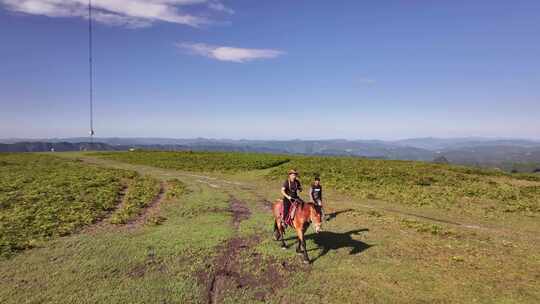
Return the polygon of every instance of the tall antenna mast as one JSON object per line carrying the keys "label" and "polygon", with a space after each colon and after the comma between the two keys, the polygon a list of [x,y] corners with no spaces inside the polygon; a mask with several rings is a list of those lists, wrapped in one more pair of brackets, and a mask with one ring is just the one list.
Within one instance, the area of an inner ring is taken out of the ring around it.
{"label": "tall antenna mast", "polygon": [[90,117],[90,131],[89,133],[90,137],[90,141],[93,142],[94,133],[95,135],[93,124],[93,43],[92,38],[93,34],[92,23],[92,4],[91,0],[89,0],[88,5],[88,15],[89,45],[89,95]]}

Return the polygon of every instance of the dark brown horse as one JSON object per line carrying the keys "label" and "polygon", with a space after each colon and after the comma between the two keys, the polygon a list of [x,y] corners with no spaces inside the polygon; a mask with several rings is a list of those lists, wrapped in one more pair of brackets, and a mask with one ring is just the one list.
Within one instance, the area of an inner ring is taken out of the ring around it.
{"label": "dark brown horse", "polygon": [[[296,230],[298,241],[296,252],[303,255],[304,262],[309,264],[309,258],[307,253],[304,235],[311,222],[314,224],[316,233],[321,232],[321,211],[313,203],[309,202],[307,203],[298,203],[293,222],[293,228]],[[273,203],[272,209],[274,217],[274,235],[276,240],[281,240],[281,248],[287,249],[284,238],[285,232],[285,227],[282,223],[280,214],[282,209],[283,201],[280,198]]]}

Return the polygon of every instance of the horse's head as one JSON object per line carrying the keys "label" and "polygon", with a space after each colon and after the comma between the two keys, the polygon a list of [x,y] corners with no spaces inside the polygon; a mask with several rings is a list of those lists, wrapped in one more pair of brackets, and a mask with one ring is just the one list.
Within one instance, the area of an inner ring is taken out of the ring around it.
{"label": "horse's head", "polygon": [[322,213],[320,207],[313,205],[315,204],[310,204],[310,219],[312,223],[313,223],[315,228],[315,232],[318,233],[322,230],[321,225],[322,227]]}

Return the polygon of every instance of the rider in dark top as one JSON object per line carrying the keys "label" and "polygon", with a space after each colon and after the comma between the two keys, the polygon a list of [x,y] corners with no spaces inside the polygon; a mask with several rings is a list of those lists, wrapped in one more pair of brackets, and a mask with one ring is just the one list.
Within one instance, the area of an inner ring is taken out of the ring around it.
{"label": "rider in dark top", "polygon": [[311,184],[310,191],[310,197],[314,204],[320,208],[321,214],[321,218],[323,219],[325,218],[323,210],[323,193],[322,186],[320,182],[320,178],[319,177],[315,177],[313,183]]}
{"label": "rider in dark top", "polygon": [[320,183],[320,179],[319,177],[315,177],[310,189],[310,197],[315,204],[319,206],[322,206],[322,202],[323,196],[322,191],[322,187]]}
{"label": "rider in dark top", "polygon": [[281,193],[283,196],[283,202],[284,208],[282,216],[282,220],[284,221],[288,218],[289,214],[288,214],[291,203],[301,203],[302,201],[297,193],[302,191],[302,187],[300,181],[297,179],[298,173],[296,170],[288,170],[288,178],[284,182],[281,189]]}

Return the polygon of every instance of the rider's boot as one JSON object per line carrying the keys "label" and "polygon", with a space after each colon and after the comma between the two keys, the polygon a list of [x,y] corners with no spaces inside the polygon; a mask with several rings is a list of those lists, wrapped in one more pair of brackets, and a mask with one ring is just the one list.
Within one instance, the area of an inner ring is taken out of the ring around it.
{"label": "rider's boot", "polygon": [[281,207],[280,221],[282,226],[285,227],[287,227],[286,223],[287,221],[287,217],[286,213],[287,213],[286,207],[284,202],[283,205]]}

